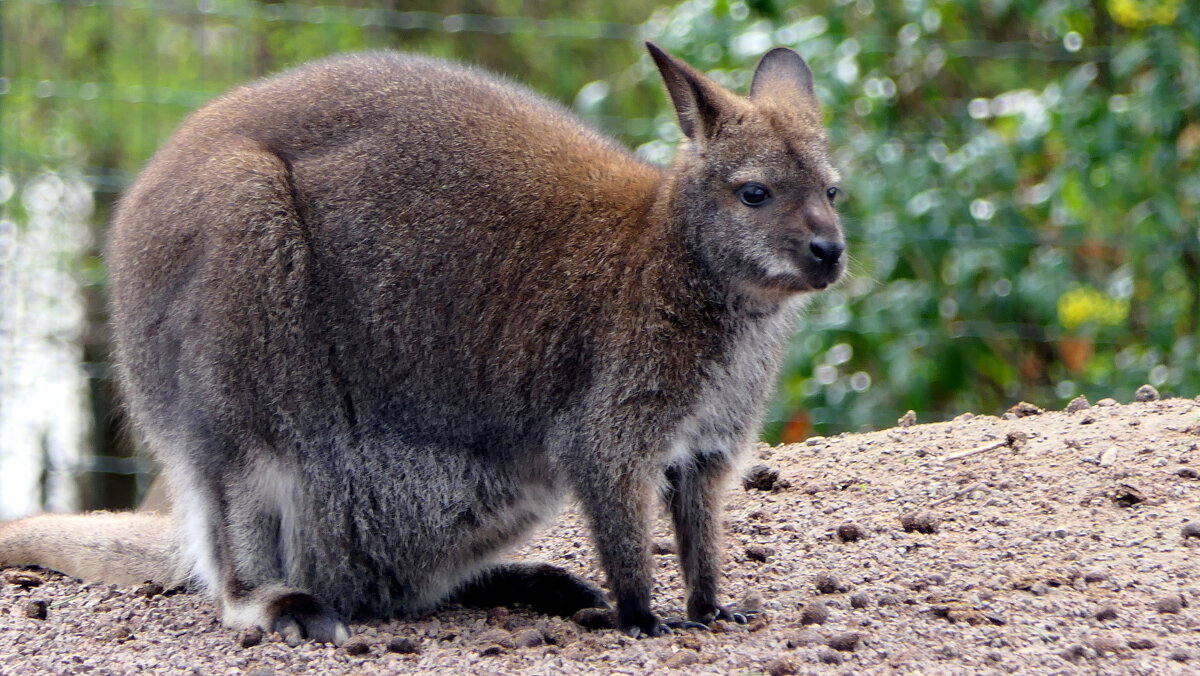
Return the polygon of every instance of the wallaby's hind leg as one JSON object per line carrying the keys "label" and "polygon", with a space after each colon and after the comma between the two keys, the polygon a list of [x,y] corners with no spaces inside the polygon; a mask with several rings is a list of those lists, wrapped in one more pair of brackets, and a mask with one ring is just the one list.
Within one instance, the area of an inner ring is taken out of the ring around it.
{"label": "wallaby's hind leg", "polygon": [[[294,571],[289,571],[293,552],[301,535],[297,527],[295,495],[303,488],[300,477],[286,471],[265,452],[237,439],[203,433],[204,426],[198,426],[191,435],[191,452],[170,456],[176,460],[165,467],[175,485],[176,511],[183,529],[183,541],[195,574],[217,600],[223,625],[237,630],[252,627],[278,632],[287,643],[295,645],[304,639],[340,644],[349,636],[348,628],[336,612],[305,589],[296,587]],[[257,450],[245,466],[237,462],[226,465],[224,480],[189,460],[212,457],[224,449],[238,447]]]}
{"label": "wallaby's hind leg", "polygon": [[219,594],[223,622],[230,627],[257,626],[265,631],[275,631],[290,645],[295,646],[305,639],[340,645],[349,637],[349,630],[339,614],[311,593],[293,585],[297,575],[288,565],[295,565],[295,552],[302,537],[296,522],[297,505],[293,504],[294,494],[302,485],[301,478],[287,473],[271,461],[260,461],[239,481],[226,481],[223,505],[225,509],[218,538]]}
{"label": "wallaby's hind leg", "polygon": [[222,624],[233,629],[256,627],[268,632],[277,632],[289,645],[296,645],[305,639],[341,645],[349,636],[348,628],[338,613],[308,591],[287,584],[284,553],[295,534],[287,517],[288,506],[279,502],[277,495],[247,481],[235,483],[221,494],[219,486],[209,484],[211,495],[221,495],[220,499],[206,499],[195,485],[181,495],[180,505],[186,538],[202,538],[207,541],[198,553],[209,558],[196,560],[196,569],[210,578],[207,583],[219,603]]}
{"label": "wallaby's hind leg", "polygon": [[[184,533],[183,545],[196,575],[218,602],[225,626],[279,631],[290,643],[305,638],[336,643],[349,636],[343,621],[327,604],[304,588],[310,578],[298,572],[297,552],[304,546],[297,522],[304,483],[294,470],[296,458],[271,445],[288,434],[303,435],[329,421],[315,421],[310,400],[327,396],[312,345],[303,340],[309,315],[305,301],[311,281],[307,232],[295,204],[290,166],[259,141],[231,138],[197,160],[215,188],[210,193],[181,191],[165,173],[133,190],[125,201],[117,232],[163,230],[178,238],[178,253],[165,262],[132,253],[145,247],[117,241],[114,268],[120,272],[114,291],[118,345],[132,410],[172,484]],[[171,213],[172,222],[139,222],[137,214]],[[287,388],[281,391],[277,373],[288,374]],[[175,199],[167,207],[154,201]]]}
{"label": "wallaby's hind leg", "polygon": [[539,613],[567,617],[584,608],[609,607],[608,601],[603,591],[579,577],[561,568],[546,563],[508,563],[494,566],[456,590],[447,600],[467,606],[480,607],[509,606],[520,603]]}
{"label": "wallaby's hind leg", "polygon": [[748,613],[720,606],[718,602],[718,590],[720,558],[719,508],[725,482],[731,470],[729,459],[722,454],[706,453],[685,460],[666,469],[667,486],[664,497],[671,511],[684,578],[688,591],[687,608],[689,620],[704,624],[720,619],[746,623]]}

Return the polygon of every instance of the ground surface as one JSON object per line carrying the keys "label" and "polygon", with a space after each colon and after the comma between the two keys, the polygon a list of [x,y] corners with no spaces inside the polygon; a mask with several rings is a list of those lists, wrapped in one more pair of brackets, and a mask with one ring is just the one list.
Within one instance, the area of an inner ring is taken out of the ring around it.
{"label": "ground surface", "polygon": [[[759,450],[757,461],[779,473],[761,472],[757,488],[733,487],[727,512],[727,595],[762,607],[766,613],[749,624],[643,640],[517,610],[448,610],[416,623],[378,622],[355,626],[350,649],[307,644],[293,650],[269,636],[260,644],[243,648],[236,633],[220,628],[210,605],[193,595],[155,595],[129,588],[87,585],[55,575],[7,571],[0,586],[0,673],[182,673],[213,674],[324,673],[643,673],[674,668],[690,673],[1200,673],[1200,402],[1175,399],[1038,414],[1009,420],[967,414],[953,420]],[[577,516],[569,512],[518,555],[553,561],[600,583],[595,556]],[[657,525],[658,609],[669,616],[681,614],[682,593],[668,528]],[[956,459],[954,454],[991,445],[995,447]]]}

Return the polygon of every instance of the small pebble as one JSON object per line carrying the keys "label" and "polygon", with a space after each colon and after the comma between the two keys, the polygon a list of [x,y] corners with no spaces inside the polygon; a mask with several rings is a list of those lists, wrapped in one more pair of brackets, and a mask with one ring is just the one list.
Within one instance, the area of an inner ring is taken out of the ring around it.
{"label": "small pebble", "polygon": [[787,634],[783,644],[789,649],[794,649],[817,645],[823,645],[825,641],[824,637],[812,630],[808,629],[804,629]]}
{"label": "small pebble", "polygon": [[1107,449],[1099,456],[1099,465],[1103,467],[1109,467],[1116,463],[1120,452],[1119,448],[1114,446]]}
{"label": "small pebble", "polygon": [[939,523],[937,518],[928,513],[921,512],[919,513],[909,513],[903,514],[900,518],[900,522],[905,532],[916,532],[926,534],[935,534],[938,530]]}
{"label": "small pebble", "polygon": [[1200,479],[1200,472],[1193,468],[1189,467],[1185,467],[1177,470],[1175,473],[1179,477],[1187,479]]}
{"label": "small pebble", "polygon": [[843,657],[836,652],[827,648],[823,648],[818,655],[818,659],[823,663],[833,665],[841,664],[843,661]]}
{"label": "small pebble", "polygon": [[1112,500],[1118,507],[1125,508],[1130,508],[1146,501],[1146,497],[1136,488],[1126,484],[1120,484],[1111,494]]}
{"label": "small pebble", "polygon": [[1124,645],[1118,640],[1108,637],[1100,637],[1092,640],[1092,648],[1099,654],[1110,654],[1120,652],[1124,650]]}
{"label": "small pebble", "polygon": [[1170,614],[1179,613],[1186,604],[1182,595],[1178,594],[1174,594],[1159,598],[1156,602],[1155,607],[1159,613]]}
{"label": "small pebble", "polygon": [[124,642],[128,640],[132,637],[133,633],[129,626],[124,623],[118,623],[110,628],[104,635],[104,639],[117,642]]}
{"label": "small pebble", "polygon": [[419,644],[410,638],[404,637],[396,637],[389,641],[386,648],[390,652],[401,654],[417,654],[421,652]]}
{"label": "small pebble", "polygon": [[1090,404],[1085,396],[1081,395],[1071,400],[1066,407],[1066,411],[1069,413],[1073,413],[1090,408]]}
{"label": "small pebble", "polygon": [[1137,389],[1135,393],[1135,401],[1140,402],[1146,402],[1158,400],[1160,396],[1158,390],[1154,387],[1148,384],[1145,384]]}
{"label": "small pebble", "polygon": [[826,441],[826,438],[822,436],[814,436],[809,438],[805,441],[806,445],[811,447],[820,445]]}
{"label": "small pebble", "polygon": [[1077,644],[1072,644],[1061,650],[1059,654],[1065,659],[1072,662],[1076,661],[1087,656],[1087,650],[1083,645]]}
{"label": "small pebble", "polygon": [[862,538],[862,530],[855,523],[849,523],[838,526],[836,533],[838,539],[844,542],[855,542]]}
{"label": "small pebble", "polygon": [[514,632],[511,640],[517,648],[529,648],[541,646],[546,643],[545,637],[541,631],[533,628],[527,628]]}
{"label": "small pebble", "polygon": [[764,666],[764,671],[771,676],[790,676],[798,673],[796,666],[792,661],[786,658],[777,658],[767,662]]}
{"label": "small pebble", "polygon": [[1182,650],[1176,650],[1169,654],[1168,658],[1174,661],[1182,663],[1188,662],[1190,659],[1190,654]]}
{"label": "small pebble", "polygon": [[1193,537],[1200,538],[1200,522],[1192,522],[1190,521],[1183,524],[1181,528],[1181,533],[1184,538],[1191,538]]}
{"label": "small pebble", "polygon": [[24,615],[29,618],[33,619],[44,620],[47,618],[47,611],[48,605],[46,601],[38,600],[32,600],[25,604],[24,609]]}
{"label": "small pebble", "polygon": [[250,648],[258,645],[262,643],[264,636],[264,632],[258,626],[253,626],[242,630],[239,634],[238,639],[239,645],[244,648]]}
{"label": "small pebble", "polygon": [[135,595],[146,598],[151,598],[151,597],[163,594],[164,588],[159,584],[152,582],[147,582],[139,586],[135,591]]}
{"label": "small pebble", "polygon": [[370,652],[370,645],[366,640],[359,638],[351,638],[344,643],[341,647],[342,651],[349,655],[356,656],[360,656]]}
{"label": "small pebble", "polygon": [[275,676],[275,671],[271,666],[260,665],[251,668],[244,672],[244,676]]}
{"label": "small pebble", "polygon": [[677,549],[675,543],[670,540],[663,539],[654,542],[652,546],[652,553],[655,555],[668,555],[677,553]]}
{"label": "small pebble", "polygon": [[801,614],[800,622],[805,625],[819,624],[823,624],[829,619],[829,612],[826,606],[817,600],[806,604]]}
{"label": "small pebble", "polygon": [[1043,414],[1045,410],[1027,402],[1022,401],[1013,406],[1007,411],[1006,415],[1010,414],[1016,418],[1020,418]]}
{"label": "small pebble", "polygon": [[480,656],[486,657],[490,656],[494,656],[504,653],[504,648],[499,645],[492,645],[487,647],[480,651]]}
{"label": "small pebble", "polygon": [[680,648],[686,648],[700,652],[702,648],[702,644],[698,636],[694,633],[680,633],[682,634],[677,634],[676,643]]}
{"label": "small pebble", "polygon": [[764,607],[764,600],[761,594],[755,591],[750,591],[737,603],[736,608],[743,612],[753,612],[762,611]]}
{"label": "small pebble", "polygon": [[1156,644],[1152,639],[1141,637],[1128,640],[1128,645],[1131,649],[1140,650],[1146,650],[1154,648]]}
{"label": "small pebble", "polygon": [[1101,398],[1096,404],[1096,406],[1101,407],[1112,407],[1118,405],[1118,403],[1115,399],[1109,398]]}
{"label": "small pebble", "polygon": [[783,487],[779,472],[775,469],[762,464],[758,464],[749,468],[743,477],[743,489],[748,490],[771,491],[778,490]]}
{"label": "small pebble", "polygon": [[1105,621],[1115,619],[1117,616],[1116,608],[1110,605],[1106,605],[1095,611],[1094,616],[1097,620]]}
{"label": "small pebble", "polygon": [[1086,572],[1083,577],[1083,580],[1088,583],[1095,583],[1102,582],[1110,578],[1106,571],[1098,569],[1093,569]]}
{"label": "small pebble", "polygon": [[860,609],[868,607],[870,601],[868,595],[864,593],[856,593],[850,597],[850,604],[852,608]]}
{"label": "small pebble", "polygon": [[678,669],[695,664],[699,661],[700,657],[694,650],[686,649],[682,649],[669,656],[669,657],[662,661],[661,665],[667,668]]}
{"label": "small pebble", "polygon": [[916,422],[916,416],[915,411],[909,410],[897,420],[897,426],[902,427],[912,427]]}
{"label": "small pebble", "polygon": [[827,642],[828,646],[836,650],[847,652],[854,651],[858,644],[861,638],[860,634],[851,632],[845,632],[836,634],[830,637]]}
{"label": "small pebble", "polygon": [[745,548],[746,556],[751,560],[759,562],[765,562],[771,558],[775,553],[775,549],[771,547],[759,545],[752,545]]}
{"label": "small pebble", "polygon": [[814,584],[818,592],[822,594],[832,594],[842,592],[848,590],[834,575],[827,573],[820,573],[814,579]]}

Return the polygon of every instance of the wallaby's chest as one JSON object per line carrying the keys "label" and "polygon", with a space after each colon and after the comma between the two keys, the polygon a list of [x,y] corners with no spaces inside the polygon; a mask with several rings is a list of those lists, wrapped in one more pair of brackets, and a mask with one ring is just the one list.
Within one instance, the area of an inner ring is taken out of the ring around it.
{"label": "wallaby's chest", "polygon": [[777,375],[784,348],[792,331],[799,302],[787,305],[771,316],[746,324],[732,337],[720,358],[701,373],[687,413],[672,435],[665,465],[670,465],[685,461],[690,457],[707,454],[736,454],[749,444],[758,430],[768,394]]}

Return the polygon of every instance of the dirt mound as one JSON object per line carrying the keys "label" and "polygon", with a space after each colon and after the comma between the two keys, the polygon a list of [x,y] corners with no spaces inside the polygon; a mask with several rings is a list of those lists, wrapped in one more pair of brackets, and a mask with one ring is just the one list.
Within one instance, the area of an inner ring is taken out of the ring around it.
{"label": "dirt mound", "polygon": [[[676,668],[692,673],[803,673],[822,671],[942,673],[1019,672],[1189,673],[1200,669],[1200,402],[1175,399],[1129,404],[1076,402],[1064,413],[1018,405],[1002,418],[966,414],[949,422],[901,427],[759,450],[745,482],[730,489],[725,593],[766,611],[747,625],[719,624],[711,631],[640,640],[518,610],[447,610],[417,623],[377,622],[354,626],[355,638],[340,649],[310,644],[293,650],[274,640],[222,630],[209,603],[193,595],[163,595],[156,589],[86,585],[55,575],[8,570],[0,587],[0,673],[289,673],[307,668],[324,673],[422,673],[437,669],[462,673],[640,673]],[[553,561],[599,582],[597,562],[579,518],[573,510],[516,556]],[[681,615],[682,591],[670,531],[662,520],[656,530],[660,612]]]}

